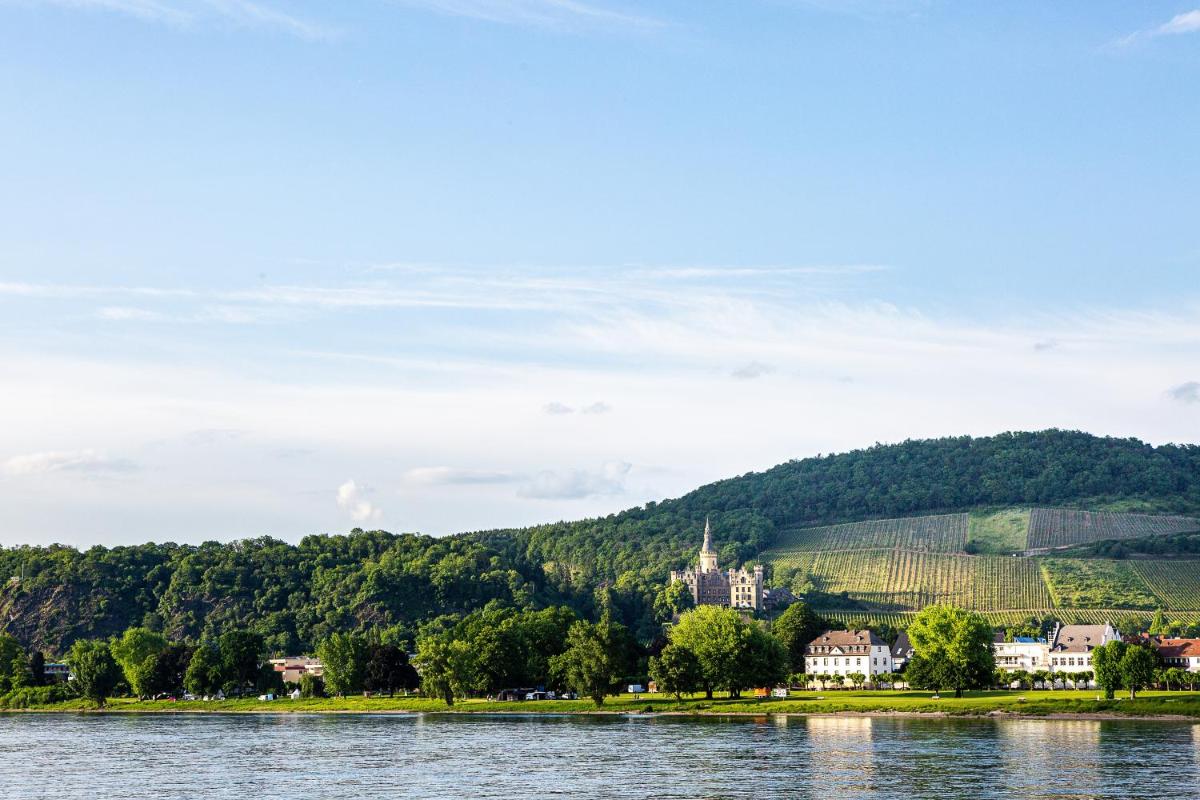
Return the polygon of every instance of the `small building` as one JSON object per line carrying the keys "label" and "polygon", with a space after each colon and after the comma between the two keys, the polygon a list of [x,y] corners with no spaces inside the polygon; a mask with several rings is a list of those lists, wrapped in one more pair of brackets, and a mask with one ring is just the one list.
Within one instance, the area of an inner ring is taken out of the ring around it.
{"label": "small building", "polygon": [[1010,672],[1024,671],[1030,673],[1048,669],[1050,644],[1046,639],[1030,637],[1016,637],[1011,641],[1005,641],[999,633],[993,644],[993,649],[997,668]]}
{"label": "small building", "polygon": [[744,569],[721,571],[718,566],[717,554],[713,547],[709,522],[706,518],[703,540],[696,568],[670,572],[670,582],[682,581],[689,587],[695,605],[716,605],[758,611],[763,609],[763,568],[761,564],[754,567],[752,571]]}
{"label": "small building", "polygon": [[1095,648],[1120,639],[1120,635],[1109,622],[1102,625],[1060,625],[1056,627],[1049,640],[1048,654],[1049,670],[1056,673],[1092,671],[1091,654]]}
{"label": "small building", "polygon": [[830,630],[820,635],[805,647],[805,673],[810,674],[840,675],[845,676],[857,673],[865,675],[870,679],[878,675],[887,675],[893,671],[891,655],[891,649],[886,642],[871,630],[836,631]]}
{"label": "small building", "polygon": [[302,675],[309,674],[319,678],[323,675],[323,667],[318,659],[310,657],[286,657],[268,660],[274,670],[280,673],[284,683],[299,683]]}
{"label": "small building", "polygon": [[1158,653],[1166,667],[1173,668],[1181,668],[1191,672],[1200,672],[1200,639],[1163,638],[1158,647]]}
{"label": "small building", "polygon": [[907,631],[901,631],[896,641],[891,648],[892,671],[900,673],[912,658],[914,652]]}
{"label": "small building", "polygon": [[44,663],[43,673],[44,677],[47,681],[67,682],[70,678],[70,670],[67,664],[59,662]]}

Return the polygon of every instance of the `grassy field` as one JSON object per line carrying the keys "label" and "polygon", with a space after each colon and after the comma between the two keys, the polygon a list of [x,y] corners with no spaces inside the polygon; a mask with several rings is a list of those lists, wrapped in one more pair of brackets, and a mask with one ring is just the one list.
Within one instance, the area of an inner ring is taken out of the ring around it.
{"label": "grassy field", "polygon": [[786,530],[781,532],[773,549],[785,552],[878,549],[901,549],[932,552],[962,553],[967,537],[968,514],[943,515],[875,520],[829,526]]}
{"label": "grassy field", "polygon": [[1030,513],[1029,509],[1010,508],[996,511],[970,513],[967,539],[977,553],[984,554],[1009,555],[1026,549],[1027,543]]}
{"label": "grassy field", "polygon": [[[1136,699],[1099,700],[1095,690],[1003,691],[968,692],[962,699],[948,694],[937,700],[928,692],[883,690],[879,691],[793,691],[787,699],[731,699],[722,695],[708,701],[701,696],[676,701],[673,697],[658,695],[625,695],[609,698],[600,711],[620,713],[746,714],[912,713],[938,713],[950,715],[985,715],[995,711],[1033,715],[1060,714],[1100,714],[1145,716],[1176,715],[1200,719],[1200,692],[1144,692]],[[215,712],[234,713],[402,713],[406,712],[503,713],[595,713],[597,709],[589,700],[500,703],[465,699],[448,708],[444,702],[418,698],[372,698],[352,697],[343,699],[285,700],[266,702],[255,700],[232,700],[216,702],[140,702],[129,699],[114,699],[106,710],[112,712],[157,713]],[[36,711],[76,712],[89,710],[80,700],[41,708]]]}
{"label": "grassy field", "polygon": [[1130,562],[1081,559],[1042,558],[1038,560],[1046,579],[1055,606],[1108,608],[1115,607],[1152,610],[1162,605],[1151,586],[1136,572]]}

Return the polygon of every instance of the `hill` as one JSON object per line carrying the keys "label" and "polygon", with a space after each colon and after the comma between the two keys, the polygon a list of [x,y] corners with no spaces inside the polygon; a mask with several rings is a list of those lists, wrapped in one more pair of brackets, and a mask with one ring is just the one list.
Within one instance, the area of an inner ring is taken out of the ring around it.
{"label": "hill", "polygon": [[[199,639],[233,625],[253,625],[277,651],[306,649],[333,630],[381,628],[398,638],[409,638],[418,625],[444,615],[460,615],[492,602],[521,608],[561,604],[592,614],[598,587],[619,615],[645,640],[657,631],[653,600],[668,572],[693,560],[703,519],[711,514],[723,563],[732,566],[761,556],[778,569],[785,550],[830,567],[806,568],[813,600],[892,614],[944,596],[982,607],[1049,607],[1072,591],[1072,578],[1047,578],[1042,563],[988,556],[1028,542],[1030,507],[1192,514],[1200,509],[1200,448],[1190,445],[1151,446],[1140,441],[1054,430],[915,441],[799,460],[704,486],[684,496],[600,518],[439,538],[356,530],[346,536],[307,536],[296,546],[268,538],[198,545],[154,544],[117,548],[15,547],[0,550],[0,575],[20,576],[0,588],[0,626],[55,655],[80,636],[109,636],[137,623],[164,630],[179,638]],[[1182,584],[1173,601],[1150,564],[1137,574],[1151,589],[1135,602],[1191,603]],[[839,562],[828,554],[838,549],[864,553]],[[858,579],[884,582],[882,588],[855,588]]]}

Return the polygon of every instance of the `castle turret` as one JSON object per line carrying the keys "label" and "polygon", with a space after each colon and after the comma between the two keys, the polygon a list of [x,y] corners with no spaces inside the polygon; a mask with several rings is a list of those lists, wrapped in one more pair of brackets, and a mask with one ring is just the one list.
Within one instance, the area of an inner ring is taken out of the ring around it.
{"label": "castle turret", "polygon": [[711,536],[711,530],[708,518],[706,517],[703,542],[699,556],[699,571],[703,573],[718,572],[717,554],[712,545]]}

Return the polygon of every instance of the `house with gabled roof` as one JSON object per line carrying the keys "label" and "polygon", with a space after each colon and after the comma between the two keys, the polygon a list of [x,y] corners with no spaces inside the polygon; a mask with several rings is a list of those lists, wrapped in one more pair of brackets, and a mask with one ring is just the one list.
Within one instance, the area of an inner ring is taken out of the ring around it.
{"label": "house with gabled roof", "polygon": [[805,670],[807,674],[848,675],[859,673],[870,677],[889,674],[893,671],[890,646],[872,630],[860,630],[842,631],[828,630],[813,640],[805,648]]}
{"label": "house with gabled roof", "polygon": [[1159,641],[1157,651],[1166,667],[1181,668],[1191,672],[1200,672],[1200,639],[1164,638]]}
{"label": "house with gabled roof", "polygon": [[1120,635],[1109,622],[1102,625],[1058,625],[1049,639],[1049,666],[1051,671],[1056,673],[1092,671],[1091,655],[1095,648],[1120,639]]}

